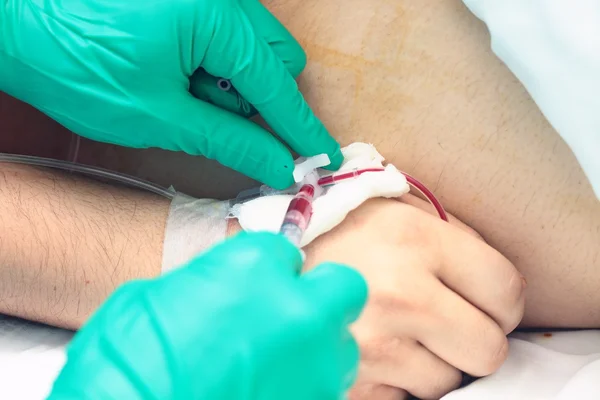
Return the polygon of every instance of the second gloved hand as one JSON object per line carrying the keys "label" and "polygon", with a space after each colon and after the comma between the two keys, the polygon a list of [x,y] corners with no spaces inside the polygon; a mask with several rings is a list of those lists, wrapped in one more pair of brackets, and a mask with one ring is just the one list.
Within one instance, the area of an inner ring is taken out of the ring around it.
{"label": "second gloved hand", "polygon": [[358,359],[357,345],[346,326],[358,317],[366,299],[366,284],[359,274],[348,268],[330,264],[321,266],[300,277],[296,276],[302,261],[299,251],[281,236],[263,233],[240,235],[216,247],[184,267],[155,280],[133,282],[116,291],[76,336],[68,351],[68,361],[55,383],[50,399],[76,398],[99,399],[149,399],[338,400],[354,381]]}
{"label": "second gloved hand", "polygon": [[[342,158],[338,145],[306,104],[293,78],[305,67],[305,55],[300,46],[280,23],[256,0],[215,1],[211,0],[129,0],[6,0],[0,10],[0,89],[36,107],[76,133],[94,140],[138,148],[154,147],[206,156],[276,188],[285,188],[292,184],[293,159],[287,148],[273,136],[241,115],[247,116],[251,105],[257,110],[280,138],[302,156],[328,153],[333,170],[341,164]],[[228,78],[236,92],[221,91],[217,77]],[[191,76],[193,80],[191,89],[198,98],[189,93]]]}

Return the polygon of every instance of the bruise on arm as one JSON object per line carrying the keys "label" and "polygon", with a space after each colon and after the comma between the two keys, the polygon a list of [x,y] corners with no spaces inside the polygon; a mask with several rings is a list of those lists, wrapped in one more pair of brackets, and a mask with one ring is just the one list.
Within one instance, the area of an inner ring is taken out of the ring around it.
{"label": "bruise on arm", "polygon": [[0,312],[11,315],[72,329],[78,328],[100,303],[121,283],[131,279],[156,276],[160,271],[163,235],[169,206],[169,200],[120,187],[114,187],[74,176],[25,166],[2,163],[0,170]]}

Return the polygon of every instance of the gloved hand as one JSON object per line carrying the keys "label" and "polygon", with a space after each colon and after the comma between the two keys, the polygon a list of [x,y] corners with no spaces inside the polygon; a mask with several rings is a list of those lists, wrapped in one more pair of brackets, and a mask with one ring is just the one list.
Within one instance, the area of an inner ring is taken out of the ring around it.
{"label": "gloved hand", "polygon": [[[280,138],[301,155],[308,156],[326,152],[330,157],[332,170],[340,166],[342,158],[339,146],[306,104],[293,78],[305,67],[305,55],[300,46],[279,22],[256,0],[215,1],[211,0],[6,0],[0,10],[0,89],[36,107],[76,133],[94,140],[138,148],[157,147],[216,159],[223,164],[279,189],[292,185],[293,159],[287,148],[268,132],[238,114],[250,115],[252,104]],[[228,85],[213,77],[228,78],[237,92],[218,89],[219,85]],[[192,92],[203,101],[194,98],[189,91],[193,74]]]}
{"label": "gloved hand", "polygon": [[79,332],[68,350],[68,361],[55,383],[49,399],[164,399],[307,400],[338,400],[354,380],[358,358],[357,346],[346,326],[356,319],[366,300],[366,285],[360,275],[351,269],[332,264],[323,265],[300,277],[301,259],[300,252],[281,236],[265,233],[240,235],[214,248],[182,268],[155,280],[133,282],[119,288]]}

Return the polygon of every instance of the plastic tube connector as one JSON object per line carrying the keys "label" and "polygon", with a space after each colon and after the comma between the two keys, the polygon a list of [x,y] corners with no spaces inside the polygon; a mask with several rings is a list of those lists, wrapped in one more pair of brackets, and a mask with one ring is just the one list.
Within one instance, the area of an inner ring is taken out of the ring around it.
{"label": "plastic tube connector", "polygon": [[328,154],[321,154],[311,157],[309,157],[303,161],[295,165],[295,168],[293,172],[293,176],[296,183],[302,182],[308,174],[309,174],[320,168],[324,167],[330,164],[330,160]]}

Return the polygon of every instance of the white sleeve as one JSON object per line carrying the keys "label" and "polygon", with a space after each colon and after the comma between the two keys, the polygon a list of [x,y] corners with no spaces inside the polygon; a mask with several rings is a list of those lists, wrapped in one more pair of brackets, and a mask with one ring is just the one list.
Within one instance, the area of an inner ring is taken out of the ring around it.
{"label": "white sleeve", "polygon": [[600,1],[596,0],[463,0],[469,9],[488,26],[491,35],[492,49],[523,84],[548,120],[571,148],[592,184],[596,194],[600,199]]}

